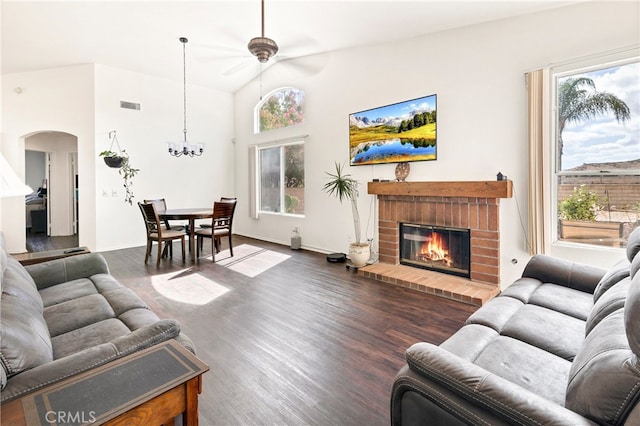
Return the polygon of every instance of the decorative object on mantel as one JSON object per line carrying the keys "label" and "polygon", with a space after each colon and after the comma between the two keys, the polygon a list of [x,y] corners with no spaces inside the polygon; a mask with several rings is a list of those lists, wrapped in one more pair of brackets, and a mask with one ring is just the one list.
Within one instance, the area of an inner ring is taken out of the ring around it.
{"label": "decorative object on mantel", "polygon": [[[119,168],[118,173],[122,176],[124,181],[125,195],[124,201],[132,205],[132,201],[134,197],[131,187],[133,185],[132,180],[139,170],[131,167],[128,153],[124,150],[120,148],[118,140],[117,141],[116,131],[109,131],[109,139],[111,140],[111,144],[109,150],[103,151],[98,155],[104,157],[104,161],[107,166],[113,168]],[[113,151],[115,142],[118,151]]]}
{"label": "decorative object on mantel", "polygon": [[410,170],[410,166],[409,162],[402,162],[397,164],[395,171],[396,180],[400,182],[403,182],[409,174]]}
{"label": "decorative object on mantel", "polygon": [[356,241],[349,245],[349,256],[352,266],[358,268],[366,265],[370,257],[370,246],[368,242],[361,242],[361,238],[360,219],[357,204],[358,191],[357,188],[358,184],[357,180],[353,179],[350,174],[344,174],[343,167],[340,163],[336,162],[335,165],[336,169],[335,174],[324,172],[332,179],[323,186],[323,190],[330,195],[334,195],[341,202],[347,199],[351,201]]}
{"label": "decorative object on mantel", "polygon": [[183,129],[184,140],[180,143],[176,143],[168,142],[168,151],[171,156],[179,157],[183,155],[191,157],[203,155],[204,149],[204,145],[200,143],[196,144],[190,144],[187,140],[187,128],[186,124],[187,116],[186,85],[186,51],[185,47],[188,40],[186,37],[180,37],[179,40],[183,45],[183,112],[184,110],[183,119],[184,126]]}
{"label": "decorative object on mantel", "polygon": [[500,181],[507,180],[507,176],[504,175],[500,172],[498,172],[497,177],[497,181]]}

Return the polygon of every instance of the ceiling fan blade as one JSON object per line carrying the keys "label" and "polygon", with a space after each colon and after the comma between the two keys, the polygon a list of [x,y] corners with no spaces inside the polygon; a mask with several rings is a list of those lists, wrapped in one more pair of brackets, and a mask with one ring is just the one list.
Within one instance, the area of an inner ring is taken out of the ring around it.
{"label": "ceiling fan blade", "polygon": [[226,76],[230,76],[239,72],[252,65],[255,60],[254,58],[247,58],[225,71],[222,75]]}
{"label": "ceiling fan blade", "polygon": [[288,57],[280,57],[277,62],[279,66],[290,71],[296,75],[311,76],[316,74],[323,70],[329,59],[329,53],[323,53],[307,56],[286,58]]}

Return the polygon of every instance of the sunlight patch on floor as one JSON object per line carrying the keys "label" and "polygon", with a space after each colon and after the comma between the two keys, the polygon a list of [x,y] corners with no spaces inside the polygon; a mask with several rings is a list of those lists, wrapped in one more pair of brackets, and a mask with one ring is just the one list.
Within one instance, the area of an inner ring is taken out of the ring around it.
{"label": "sunlight patch on floor", "polygon": [[154,289],[167,298],[182,303],[196,305],[204,305],[228,292],[230,289],[211,280],[197,273],[188,273],[189,269],[166,274],[158,275],[151,277],[151,283]]}
{"label": "sunlight patch on floor", "polygon": [[[216,254],[216,263],[220,265],[252,278],[266,271],[272,267],[290,258],[292,256],[245,244],[234,247],[234,256],[230,258],[230,253],[228,249]],[[206,258],[211,260],[211,255]]]}

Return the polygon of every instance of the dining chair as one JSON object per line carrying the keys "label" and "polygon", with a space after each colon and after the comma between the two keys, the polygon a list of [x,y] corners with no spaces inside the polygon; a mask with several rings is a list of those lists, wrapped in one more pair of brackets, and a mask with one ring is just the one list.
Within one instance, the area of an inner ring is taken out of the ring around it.
{"label": "dining chair", "polygon": [[[237,197],[221,197],[220,200],[222,202],[237,202]],[[211,223],[203,223],[199,225],[202,228],[211,228]]]}
{"label": "dining chair", "polygon": [[199,258],[203,243],[205,238],[210,238],[212,242],[212,259],[215,263],[215,254],[220,251],[221,237],[228,236],[229,242],[229,249],[232,258],[233,256],[232,231],[232,225],[236,204],[236,200],[228,200],[214,202],[212,219],[210,227],[198,229],[195,233],[197,239],[196,244],[197,249],[195,257]]}
{"label": "dining chair", "polygon": [[[163,197],[159,199],[145,199],[143,203],[152,203],[156,206],[156,211],[163,211],[167,209],[166,201]],[[167,230],[168,229],[181,230],[185,230],[187,227],[183,225],[170,225],[168,220],[164,218],[164,224]]]}
{"label": "dining chair", "polygon": [[[156,241],[158,246],[157,261],[156,267],[159,267],[161,258],[163,255],[163,242],[171,248],[173,240],[180,239],[182,251],[182,261],[185,262],[185,238],[186,234],[184,230],[165,229],[162,225],[157,212],[155,203],[138,203],[138,204],[144,219],[147,235],[147,245],[145,257],[145,264],[147,263],[151,253],[152,242]],[[169,255],[172,257],[172,250],[168,250]]]}

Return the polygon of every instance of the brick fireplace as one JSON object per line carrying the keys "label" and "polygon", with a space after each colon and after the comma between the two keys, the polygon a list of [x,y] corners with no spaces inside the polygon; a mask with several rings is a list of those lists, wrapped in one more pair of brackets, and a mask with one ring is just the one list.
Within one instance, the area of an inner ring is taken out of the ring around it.
{"label": "brick fireplace", "polygon": [[[378,196],[379,263],[360,269],[363,275],[396,284],[474,304],[481,304],[499,292],[500,262],[499,198],[510,198],[512,193],[511,181],[474,181],[470,182],[369,182],[367,192]],[[410,266],[400,265],[399,224],[406,222],[429,225],[470,229],[470,278],[451,277],[443,278],[441,273],[421,270]]]}

